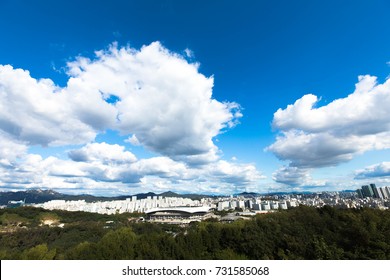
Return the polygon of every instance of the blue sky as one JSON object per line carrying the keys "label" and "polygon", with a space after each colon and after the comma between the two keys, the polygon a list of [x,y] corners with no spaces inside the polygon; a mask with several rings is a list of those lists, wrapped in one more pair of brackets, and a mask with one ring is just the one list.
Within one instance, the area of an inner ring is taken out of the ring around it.
{"label": "blue sky", "polygon": [[0,5],[0,189],[17,190],[29,188],[52,188],[62,192],[112,195],[150,191],[161,192],[166,190],[226,194],[242,191],[285,191],[354,189],[365,183],[373,182],[380,186],[390,184],[390,80],[390,19],[388,15],[390,4],[386,1],[145,1],[22,1],[1,0]]}

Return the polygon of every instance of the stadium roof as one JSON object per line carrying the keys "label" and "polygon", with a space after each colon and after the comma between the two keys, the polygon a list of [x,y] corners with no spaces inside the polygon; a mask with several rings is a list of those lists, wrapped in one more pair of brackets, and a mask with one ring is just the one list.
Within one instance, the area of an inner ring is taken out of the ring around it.
{"label": "stadium roof", "polygon": [[181,207],[161,208],[153,208],[146,211],[144,212],[147,214],[154,214],[158,212],[174,212],[178,213],[195,214],[200,213],[198,214],[210,212],[209,211],[210,209],[210,207],[206,206],[203,206],[199,207]]}

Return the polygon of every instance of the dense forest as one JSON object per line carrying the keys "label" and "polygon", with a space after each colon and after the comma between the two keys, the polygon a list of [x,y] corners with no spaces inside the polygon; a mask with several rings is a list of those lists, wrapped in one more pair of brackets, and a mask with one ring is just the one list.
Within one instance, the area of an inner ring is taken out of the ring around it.
{"label": "dense forest", "polygon": [[338,209],[327,206],[321,208],[301,207],[268,214],[258,215],[250,220],[241,220],[227,224],[212,219],[197,223],[192,223],[186,226],[159,224],[140,222],[135,214],[104,215],[82,212],[50,211],[36,208],[24,207],[12,209],[0,209],[0,259],[390,259],[390,211],[365,208],[361,209]]}

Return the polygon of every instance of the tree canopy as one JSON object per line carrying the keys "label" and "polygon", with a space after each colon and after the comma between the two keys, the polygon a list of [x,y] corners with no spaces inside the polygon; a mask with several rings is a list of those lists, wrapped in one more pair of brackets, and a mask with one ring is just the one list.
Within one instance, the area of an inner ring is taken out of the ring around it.
{"label": "tree canopy", "polygon": [[[214,219],[191,224],[185,227],[175,225],[144,223],[137,222],[127,214],[113,215],[109,216],[82,212],[51,211],[27,207],[0,210],[0,259],[7,259],[213,259],[390,259],[390,211],[366,208],[358,209],[338,209],[327,206],[320,208],[301,206],[296,208],[257,216],[250,220],[241,220],[231,223],[221,223]],[[64,224],[64,227],[45,225],[39,222],[42,218],[53,219]]]}

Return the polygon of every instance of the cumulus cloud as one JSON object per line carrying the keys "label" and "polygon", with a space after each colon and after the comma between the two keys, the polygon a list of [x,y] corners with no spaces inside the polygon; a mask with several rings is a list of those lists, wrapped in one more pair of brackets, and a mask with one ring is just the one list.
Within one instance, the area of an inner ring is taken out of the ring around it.
{"label": "cumulus cloud", "polygon": [[184,51],[185,55],[189,58],[192,58],[194,55],[193,51],[188,48],[187,47]]}
{"label": "cumulus cloud", "polygon": [[129,142],[135,145],[142,145],[150,150],[169,157],[196,163],[212,161],[218,159],[218,149],[212,139],[227,129],[234,127],[242,116],[239,104],[232,102],[220,102],[212,98],[212,92],[214,81],[213,77],[206,77],[198,71],[199,64],[189,62],[179,55],[171,52],[156,42],[137,50],[127,47],[120,48],[114,43],[109,49],[97,52],[94,59],[79,57],[67,64],[69,79],[65,88],[58,87],[49,79],[33,79],[28,71],[7,66],[0,66],[0,129],[18,141],[24,141],[30,145],[57,146],[88,143],[94,140],[97,134],[108,129],[119,131],[122,135],[130,135]]}
{"label": "cumulus cloud", "polygon": [[309,170],[307,169],[303,169],[295,167],[282,167],[272,174],[272,176],[273,180],[279,183],[281,183],[293,186],[304,185],[311,179],[309,174]]}
{"label": "cumulus cloud", "polygon": [[[26,187],[44,187],[65,190],[77,189],[78,191],[96,194],[103,190],[116,193],[132,188],[134,192],[175,190],[188,192],[211,191],[221,193],[228,193],[239,188],[254,187],[258,185],[258,181],[264,178],[254,165],[233,163],[221,160],[204,165],[192,166],[165,156],[154,157],[145,159],[138,159],[123,146],[115,144],[109,144],[104,143],[90,143],[80,148],[68,152],[69,159],[61,159],[54,156],[43,158],[39,155],[24,153],[19,156],[19,160],[14,162],[12,168],[0,165],[0,173],[1,177],[0,186],[19,188],[22,184]],[[218,190],[213,188],[218,185]]]}
{"label": "cumulus cloud", "polygon": [[[231,163],[227,161],[221,160],[204,165],[198,166],[187,165],[182,162],[175,161],[168,157],[156,157],[134,161],[122,161],[116,166],[107,163],[111,162],[102,157],[96,157],[96,161],[82,160],[85,162],[89,162],[94,165],[81,166],[81,169],[87,172],[89,178],[96,179],[99,173],[98,179],[102,180],[102,174],[111,174],[111,176],[103,175],[107,178],[125,183],[142,183],[142,179],[148,177],[158,177],[160,181],[165,179],[165,183],[174,184],[186,182],[185,184],[194,188],[199,181],[210,182],[212,181],[217,184],[230,184],[235,186],[256,185],[260,179],[265,179],[253,164],[247,164]],[[93,156],[93,149],[88,148],[92,145],[88,145],[80,149],[70,152],[69,156],[83,152],[83,158],[92,158],[87,154],[90,150]],[[120,150],[123,155],[116,155],[115,158],[124,158],[127,151],[124,151],[124,147],[118,148],[117,145],[110,145],[112,149]],[[94,170],[99,172],[90,172]]]}
{"label": "cumulus cloud", "polygon": [[14,140],[0,130],[0,167],[1,165],[5,166],[12,167],[14,162],[19,158],[24,155],[27,151],[27,146],[23,143]]}
{"label": "cumulus cloud", "polygon": [[21,69],[15,69],[8,65],[4,66],[0,65],[0,130],[14,138],[18,141],[23,141],[31,145],[38,144],[45,146],[52,145],[80,144],[93,140],[95,136],[95,132],[94,128],[81,120],[75,111],[78,106],[78,102],[72,102],[69,95],[63,89],[56,87],[51,80],[47,79],[36,80],[30,76],[29,72]]}
{"label": "cumulus cloud", "polygon": [[378,84],[375,76],[360,76],[354,92],[344,98],[337,99],[323,107],[315,107],[320,98],[312,94],[305,95],[293,104],[284,109],[279,109],[275,112],[272,124],[280,133],[275,142],[266,149],[273,152],[279,159],[289,161],[289,166],[306,169],[337,165],[350,160],[356,155],[372,150],[386,149],[390,148],[390,103],[390,79],[386,80],[383,84]]}
{"label": "cumulus cloud", "polygon": [[354,92],[345,98],[337,99],[325,106],[314,108],[319,99],[315,95],[309,94],[304,96],[292,105],[288,105],[286,109],[278,109],[274,115],[273,126],[278,129],[285,131],[296,129],[304,131],[308,133],[330,132],[337,137],[342,137],[351,135],[362,136],[375,134],[388,131],[390,127],[389,113],[387,109],[390,104],[390,79],[382,84],[377,84],[377,78],[372,76],[367,75],[365,76],[359,76],[359,81]]}
{"label": "cumulus cloud", "polygon": [[268,147],[268,150],[272,151],[279,159],[291,161],[290,166],[305,168],[316,168],[336,165],[351,160],[355,154],[359,154],[365,151],[389,147],[389,139],[382,139],[389,136],[387,132],[376,135],[371,135],[359,137],[354,135],[343,137],[337,137],[328,132],[314,133],[307,133],[303,131],[295,130],[283,132],[283,135],[277,137],[275,143]]}
{"label": "cumulus cloud", "polygon": [[125,140],[125,142],[132,144],[134,146],[139,146],[141,145],[136,136],[134,135],[132,135],[132,136]]}
{"label": "cumulus cloud", "polygon": [[162,178],[185,178],[185,174],[187,171],[187,167],[182,163],[173,161],[173,160],[167,157],[153,157],[155,158],[142,159],[131,165],[129,172],[133,173],[138,174],[143,177],[149,175],[158,176]]}
{"label": "cumulus cloud", "polygon": [[111,46],[109,50],[97,52],[97,59],[93,61],[84,58],[80,58],[73,62],[69,63],[69,74],[73,77],[69,80],[68,88],[78,87],[84,89],[99,91],[103,97],[116,96],[118,100],[115,104],[117,114],[115,127],[123,134],[131,134],[130,143],[140,144],[153,151],[170,157],[191,156],[206,154],[215,151],[216,147],[212,140],[224,129],[233,127],[241,116],[239,105],[233,102],[222,103],[212,98],[213,77],[206,77],[198,72],[198,64],[190,64],[182,57],[168,51],[157,42],[144,47],[139,51],[129,48],[119,48],[115,45]]}
{"label": "cumulus cloud", "polygon": [[265,176],[261,175],[253,164],[245,164],[233,163],[223,160],[221,160],[208,166],[207,169],[208,175],[211,177],[218,178],[220,181],[237,185],[241,186],[251,184],[260,180],[261,179],[265,179]]}
{"label": "cumulus cloud", "polygon": [[355,179],[366,179],[380,177],[390,177],[390,162],[383,162],[378,164],[372,165],[360,170],[355,171]]}
{"label": "cumulus cloud", "polygon": [[280,109],[274,114],[273,127],[281,131],[281,135],[277,139],[268,149],[284,160],[290,160],[293,166],[316,167],[336,165],[341,162],[351,160],[355,154],[362,153],[369,150],[380,149],[386,149],[390,147],[390,110],[390,80],[378,85],[375,77],[367,76],[360,76],[355,91],[346,98],[338,99],[325,106],[314,108],[315,103],[319,100],[315,95],[307,95],[296,101],[294,105],[290,105],[284,110]]}
{"label": "cumulus cloud", "polygon": [[326,187],[329,189],[335,188],[335,182],[333,182],[322,180],[316,180],[312,178],[310,174],[312,170],[310,169],[301,168],[288,166],[285,166],[280,168],[272,174],[272,177],[275,182],[280,183],[287,185],[291,187],[297,191],[312,190],[317,188]]}
{"label": "cumulus cloud", "polygon": [[[237,125],[242,115],[240,105],[234,102],[220,102],[212,97],[214,77],[207,77],[199,72],[199,64],[188,62],[185,57],[169,51],[159,43],[155,42],[138,50],[113,44],[108,49],[96,52],[95,58],[79,57],[67,64],[68,81],[65,87],[57,86],[51,79],[34,79],[27,70],[16,69],[9,65],[0,65],[0,187],[20,188],[20,186],[71,189],[97,193],[101,190],[117,192],[132,188],[142,191],[149,190],[213,191],[223,194],[241,187],[248,188],[257,186],[259,180],[264,178],[254,165],[221,160],[221,152],[214,142],[214,138]],[[136,146],[141,146],[156,153],[157,157],[140,159],[120,145],[94,142],[97,135],[108,130],[118,132],[127,138],[126,142]],[[65,150],[71,145],[84,145],[77,149],[67,150],[68,159],[56,156],[43,157],[36,154],[30,154],[28,148],[38,144],[45,147],[60,146]],[[193,54],[186,50],[187,58],[193,58]]]}
{"label": "cumulus cloud", "polygon": [[92,162],[99,161],[105,164],[115,164],[130,163],[136,161],[135,155],[128,151],[125,151],[125,147],[117,144],[108,144],[104,142],[100,143],[90,143],[80,149],[76,150],[71,150],[68,154],[71,159],[78,162]]}

